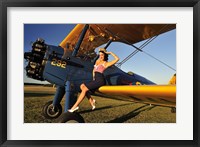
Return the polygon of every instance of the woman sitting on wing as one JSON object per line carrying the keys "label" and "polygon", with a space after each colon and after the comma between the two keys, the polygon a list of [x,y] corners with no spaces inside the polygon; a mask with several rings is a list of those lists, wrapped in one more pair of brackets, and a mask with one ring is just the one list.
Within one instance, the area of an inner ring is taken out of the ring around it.
{"label": "woman sitting on wing", "polygon": [[[88,91],[94,91],[98,89],[100,87],[106,84],[105,79],[103,75],[104,70],[109,67],[113,65],[120,60],[119,59],[115,54],[111,52],[107,52],[106,49],[102,48],[100,48],[99,51],[99,58],[96,62],[94,66],[93,73],[93,81],[90,82],[86,84],[81,84],[80,89],[82,90],[79,96],[77,101],[76,102],[70,110],[67,111],[72,112],[73,112],[79,109],[79,104],[81,103],[85,96],[87,97],[92,107],[92,110],[96,109],[95,108],[95,99],[92,98]],[[108,55],[111,54],[115,59],[109,62],[108,61]]]}

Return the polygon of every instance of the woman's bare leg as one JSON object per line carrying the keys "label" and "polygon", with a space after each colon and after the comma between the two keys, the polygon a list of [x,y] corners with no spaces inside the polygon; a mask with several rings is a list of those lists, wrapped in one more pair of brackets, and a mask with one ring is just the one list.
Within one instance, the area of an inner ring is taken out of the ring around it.
{"label": "woman's bare leg", "polygon": [[87,97],[89,101],[91,106],[93,106],[93,100],[94,100],[88,92],[86,93],[86,97]]}
{"label": "woman's bare leg", "polygon": [[82,83],[80,87],[82,91],[81,92],[78,98],[78,99],[71,109],[72,110],[73,110],[81,103],[85,96],[87,91],[90,90],[83,84]]}

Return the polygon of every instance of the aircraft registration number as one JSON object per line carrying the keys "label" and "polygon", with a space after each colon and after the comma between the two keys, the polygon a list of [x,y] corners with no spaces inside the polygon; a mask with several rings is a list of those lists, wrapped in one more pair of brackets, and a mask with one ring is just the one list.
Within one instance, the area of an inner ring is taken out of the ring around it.
{"label": "aircraft registration number", "polygon": [[55,57],[53,60],[52,58],[51,65],[54,66],[61,67],[62,68],[66,68],[67,63],[65,62],[67,61],[57,60]]}

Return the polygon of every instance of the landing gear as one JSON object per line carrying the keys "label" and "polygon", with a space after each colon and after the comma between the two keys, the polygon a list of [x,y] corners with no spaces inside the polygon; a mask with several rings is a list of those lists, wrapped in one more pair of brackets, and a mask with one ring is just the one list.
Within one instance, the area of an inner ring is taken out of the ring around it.
{"label": "landing gear", "polygon": [[61,115],[62,111],[62,106],[59,104],[58,104],[55,106],[53,106],[53,101],[50,101],[46,103],[43,108],[42,111],[43,116],[48,119],[53,119],[57,118]]}
{"label": "landing gear", "polygon": [[176,108],[174,107],[171,108],[171,113],[176,113]]}
{"label": "landing gear", "polygon": [[79,113],[73,112],[74,113],[68,112],[63,113],[58,119],[57,122],[60,123],[85,123],[84,119],[83,118]]}
{"label": "landing gear", "polygon": [[75,87],[74,84],[69,81],[67,81],[65,85],[65,93],[66,91],[65,98],[66,98],[65,101],[65,107],[64,112],[57,120],[58,123],[84,123],[84,121],[83,117],[79,114],[75,112],[74,113],[68,112],[69,108],[71,108],[75,103],[77,99],[77,92],[75,92],[74,87]]}
{"label": "landing gear", "polygon": [[[58,118],[58,122],[64,123],[67,122],[72,121],[74,122],[83,123],[84,121],[82,117],[82,116],[77,113],[72,113],[68,112],[69,108],[71,108],[74,104],[76,101],[77,97],[77,93],[73,88],[73,83],[70,83],[70,81],[67,81],[65,85],[65,87],[57,86],[56,93],[53,100],[54,101],[50,101],[45,104],[42,111],[43,116],[48,119],[54,119]],[[65,94],[66,94],[65,97],[66,97],[64,111],[66,113],[62,114],[62,107],[60,103],[64,95]],[[61,116],[60,117],[60,118],[57,117]]]}

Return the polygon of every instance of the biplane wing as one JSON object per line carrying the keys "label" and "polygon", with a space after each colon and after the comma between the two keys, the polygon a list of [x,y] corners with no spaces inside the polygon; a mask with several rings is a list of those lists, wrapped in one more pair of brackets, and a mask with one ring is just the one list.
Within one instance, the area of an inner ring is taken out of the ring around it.
{"label": "biplane wing", "polygon": [[123,97],[124,97],[128,100],[130,100],[140,102],[144,102],[152,104],[154,104],[166,106],[175,107],[176,103],[176,85],[120,85],[118,86],[103,86],[98,89],[99,92],[103,94],[110,95],[117,95]]}
{"label": "biplane wing", "polygon": [[[92,54],[90,53],[94,53],[95,48],[99,47],[99,46],[108,42],[111,38],[115,41],[120,42],[127,44],[133,44],[144,40],[155,36],[166,32],[172,30],[176,28],[176,24],[89,24],[89,29],[88,29],[82,42],[78,53],[77,56],[86,55],[84,54],[90,55],[91,59],[92,58],[97,55],[96,54]],[[60,44],[61,47],[65,49],[72,50],[74,49],[75,45],[76,44],[84,26],[84,24],[79,24],[75,26],[75,28],[68,35]]]}
{"label": "biplane wing", "polygon": [[[85,55],[85,54],[89,55],[90,53],[94,53],[95,48],[99,47],[101,45],[107,43],[111,38],[114,41],[121,42],[127,44],[133,44],[147,39],[158,35],[174,29],[176,28],[176,24],[90,24],[86,34],[82,42],[77,56]],[[99,92],[103,94],[113,95],[117,95],[131,99],[135,101],[146,102],[153,104],[159,104],[167,106],[172,106],[173,108],[176,104],[176,86],[174,85],[119,85],[114,86],[103,86],[99,88]],[[77,24],[71,32],[60,44],[61,47],[67,50],[73,50],[78,39],[84,27],[84,24]],[[91,54],[91,58],[95,58],[96,54]]]}

